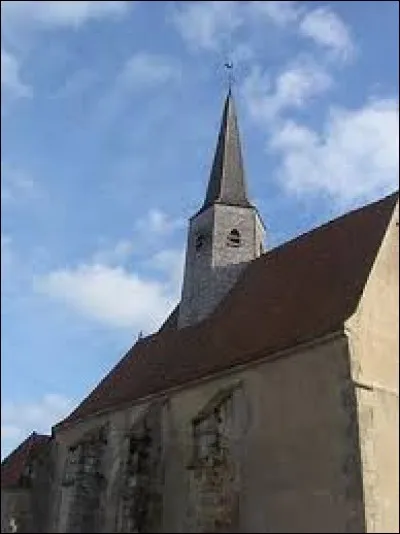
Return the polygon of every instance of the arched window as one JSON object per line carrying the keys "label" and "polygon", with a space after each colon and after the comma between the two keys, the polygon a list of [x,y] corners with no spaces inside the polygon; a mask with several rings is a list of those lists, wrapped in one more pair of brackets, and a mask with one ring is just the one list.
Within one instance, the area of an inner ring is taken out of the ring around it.
{"label": "arched window", "polygon": [[236,229],[232,229],[228,236],[227,241],[228,246],[237,247],[239,247],[241,243],[241,237],[239,231]]}

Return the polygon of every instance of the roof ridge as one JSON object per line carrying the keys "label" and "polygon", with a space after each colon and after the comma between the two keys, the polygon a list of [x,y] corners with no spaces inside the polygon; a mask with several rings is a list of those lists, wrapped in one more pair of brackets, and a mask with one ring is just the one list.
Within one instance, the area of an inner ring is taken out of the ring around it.
{"label": "roof ridge", "polygon": [[263,257],[279,250],[284,247],[295,243],[326,227],[339,222],[359,212],[370,209],[379,204],[384,203],[392,197],[399,196],[399,189],[381,198],[371,202],[362,206],[351,209],[351,210],[330,219],[321,224],[303,232],[279,244],[263,253],[262,255],[249,263],[253,263]]}

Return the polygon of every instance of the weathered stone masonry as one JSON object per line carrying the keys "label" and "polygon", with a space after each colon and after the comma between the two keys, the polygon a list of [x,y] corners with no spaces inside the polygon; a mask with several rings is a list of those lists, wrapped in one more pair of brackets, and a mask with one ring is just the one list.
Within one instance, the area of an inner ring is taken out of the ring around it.
{"label": "weathered stone masonry", "polygon": [[104,459],[107,443],[107,427],[103,427],[90,433],[77,443],[69,448],[63,480],[63,487],[69,487],[72,494],[67,523],[67,531],[87,533],[92,532],[100,532],[104,519],[104,495],[107,484],[104,468]]}
{"label": "weathered stone masonry", "polygon": [[155,407],[147,412],[143,418],[136,422],[128,433],[125,440],[125,459],[122,469],[123,480],[117,524],[117,532],[154,532],[160,529],[162,521],[162,498],[163,482],[162,445],[160,431],[161,415],[159,407]]}
{"label": "weathered stone masonry", "polygon": [[193,420],[193,456],[188,468],[190,473],[191,505],[189,512],[192,516],[193,532],[228,532],[237,528],[239,512],[239,461],[235,448],[239,439],[237,434],[238,428],[236,423],[237,415],[235,408],[235,395],[238,385],[220,391],[213,397],[207,405]]}

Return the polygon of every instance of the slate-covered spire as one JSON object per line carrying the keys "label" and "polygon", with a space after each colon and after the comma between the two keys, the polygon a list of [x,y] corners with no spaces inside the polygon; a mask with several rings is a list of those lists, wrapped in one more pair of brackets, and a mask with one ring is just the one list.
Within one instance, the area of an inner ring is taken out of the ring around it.
{"label": "slate-covered spire", "polygon": [[247,194],[237,122],[231,90],[229,90],[225,101],[219,135],[205,200],[201,208],[189,221],[185,268],[181,300],[179,306],[178,329],[193,325],[209,316],[234,285],[243,269],[263,252],[264,227],[255,207],[250,204]]}
{"label": "slate-covered spire", "polygon": [[251,206],[247,194],[247,190],[244,172],[237,119],[234,102],[231,89],[229,89],[224,106],[220,130],[215,154],[209,180],[205,201],[200,211],[204,210],[215,203],[247,207]]}

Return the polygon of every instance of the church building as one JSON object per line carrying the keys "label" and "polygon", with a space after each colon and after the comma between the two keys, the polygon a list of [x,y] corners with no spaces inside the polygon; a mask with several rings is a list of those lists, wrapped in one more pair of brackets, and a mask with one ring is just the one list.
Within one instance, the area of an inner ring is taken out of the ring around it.
{"label": "church building", "polygon": [[181,300],[157,332],[139,340],[74,411],[52,428],[51,437],[33,433],[1,463],[1,532],[72,533],[106,532],[281,533],[324,533],[399,532],[399,322],[399,263],[398,192],[350,212],[270,250],[265,244],[265,227],[256,207],[249,200],[233,95],[230,89],[225,100],[217,144],[204,201],[189,221]]}

